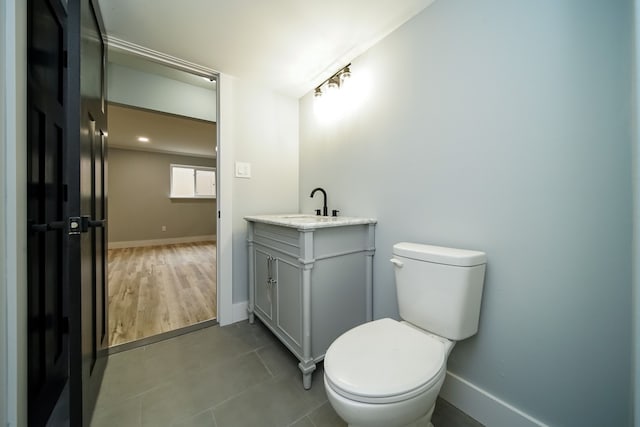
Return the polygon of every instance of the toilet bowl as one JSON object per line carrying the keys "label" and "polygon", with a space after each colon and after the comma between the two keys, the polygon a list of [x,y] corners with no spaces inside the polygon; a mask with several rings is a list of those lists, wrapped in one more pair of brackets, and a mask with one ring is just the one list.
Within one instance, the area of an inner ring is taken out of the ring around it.
{"label": "toilet bowl", "polygon": [[364,324],[349,331],[334,341],[325,355],[324,370],[324,381],[328,399],[339,416],[351,426],[376,427],[402,427],[421,419],[429,421],[446,374],[446,359],[454,343],[418,329],[406,323],[386,318]]}
{"label": "toilet bowl", "polygon": [[328,400],[338,415],[352,427],[407,427],[418,421],[430,424],[437,397],[445,379],[447,359],[456,341],[474,335],[477,331],[486,260],[484,252],[409,243],[394,244],[392,261],[395,271],[399,310],[402,321],[385,318],[358,326],[344,333],[332,343],[325,354],[324,367],[324,379]]}

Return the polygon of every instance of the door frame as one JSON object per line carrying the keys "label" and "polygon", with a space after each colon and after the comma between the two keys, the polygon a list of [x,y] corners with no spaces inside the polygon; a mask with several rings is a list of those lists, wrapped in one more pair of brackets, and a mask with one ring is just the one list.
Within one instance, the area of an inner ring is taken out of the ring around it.
{"label": "door frame", "polygon": [[231,145],[226,143],[232,139],[224,124],[230,96],[226,96],[229,92],[229,77],[215,70],[156,51],[107,35],[106,39],[108,50],[119,51],[172,68],[199,76],[216,79],[216,136],[217,142],[216,169],[216,184],[217,192],[216,196],[217,210],[216,240],[217,252],[216,284],[217,288],[217,312],[216,319],[221,326],[229,324],[246,317],[246,312],[243,317],[234,316],[234,309],[232,298],[232,199],[231,193],[233,172],[232,160],[233,156],[229,154]]}
{"label": "door frame", "polygon": [[[4,386],[7,382],[7,321],[5,316],[0,316],[0,425],[8,425],[7,408],[7,390]],[[6,175],[0,175],[0,271],[6,271],[6,239],[5,235],[6,213],[5,199],[6,191],[5,185],[6,181]],[[0,129],[7,129],[6,116],[6,109],[7,99],[5,93],[5,67],[0,67]],[[6,171],[6,162],[5,147],[7,143],[4,132],[0,132],[0,170]],[[0,280],[0,310],[5,312],[7,296],[7,284],[4,275]],[[5,64],[6,55],[5,52],[5,35],[3,31],[0,31],[0,64]],[[5,12],[5,0],[0,0],[0,11]],[[0,28],[6,28],[6,17],[0,25]],[[2,17],[7,13],[1,13]]]}
{"label": "door frame", "polygon": [[2,58],[0,69],[0,100],[3,106],[4,132],[0,132],[1,167],[0,178],[0,195],[5,202],[0,215],[0,227],[4,228],[0,236],[0,255],[3,259],[4,274],[0,276],[0,285],[6,293],[0,295],[0,308],[7,315],[2,320],[6,335],[0,334],[0,352],[6,355],[6,364],[0,367],[0,377],[4,382],[0,386],[0,396],[6,404],[0,405],[0,420],[5,425],[27,425],[27,373],[26,368],[27,352],[26,303],[27,299],[26,232],[26,164],[27,126],[26,122],[27,12],[27,2],[20,0],[0,0],[0,27],[4,32],[0,38],[0,54]]}

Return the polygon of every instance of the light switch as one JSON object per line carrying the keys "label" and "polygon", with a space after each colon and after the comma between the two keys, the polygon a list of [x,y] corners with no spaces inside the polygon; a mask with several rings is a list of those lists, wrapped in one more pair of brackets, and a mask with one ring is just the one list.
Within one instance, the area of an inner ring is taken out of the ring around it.
{"label": "light switch", "polygon": [[235,162],[235,176],[239,178],[251,178],[251,164],[246,162]]}

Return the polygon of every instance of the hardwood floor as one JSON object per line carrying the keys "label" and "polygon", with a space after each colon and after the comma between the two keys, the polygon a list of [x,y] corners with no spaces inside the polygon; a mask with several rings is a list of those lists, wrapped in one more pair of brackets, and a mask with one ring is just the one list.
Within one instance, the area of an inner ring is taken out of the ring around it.
{"label": "hardwood floor", "polygon": [[198,242],[146,247],[115,249],[108,250],[109,326],[109,346],[126,343],[215,318],[217,302],[216,287],[216,242]]}

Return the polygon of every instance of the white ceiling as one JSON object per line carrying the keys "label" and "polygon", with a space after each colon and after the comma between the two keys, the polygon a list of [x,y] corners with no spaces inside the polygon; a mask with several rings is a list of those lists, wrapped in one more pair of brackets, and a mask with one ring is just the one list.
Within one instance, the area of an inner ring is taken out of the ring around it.
{"label": "white ceiling", "polygon": [[255,81],[276,91],[295,97],[302,96],[367,49],[429,5],[434,0],[165,0],[99,0],[108,35],[244,79]]}

